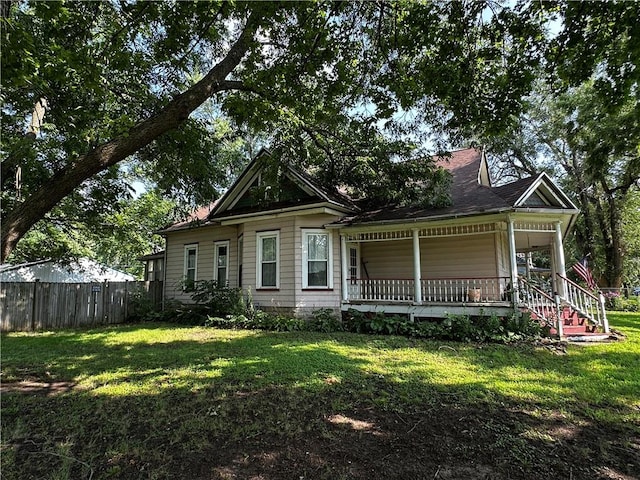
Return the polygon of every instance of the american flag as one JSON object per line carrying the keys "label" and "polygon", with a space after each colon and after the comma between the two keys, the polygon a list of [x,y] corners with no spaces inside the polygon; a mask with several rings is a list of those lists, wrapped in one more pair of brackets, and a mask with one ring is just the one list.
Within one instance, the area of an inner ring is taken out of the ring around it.
{"label": "american flag", "polygon": [[594,279],[591,271],[588,265],[587,255],[578,262],[571,267],[586,283],[588,287],[592,290],[597,290],[597,285]]}

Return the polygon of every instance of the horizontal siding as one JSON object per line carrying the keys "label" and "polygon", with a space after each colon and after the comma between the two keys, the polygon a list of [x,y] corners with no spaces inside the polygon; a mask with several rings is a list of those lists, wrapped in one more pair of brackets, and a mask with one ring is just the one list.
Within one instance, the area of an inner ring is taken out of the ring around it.
{"label": "horizontal siding", "polygon": [[166,297],[186,302],[190,302],[190,296],[182,291],[182,284],[184,273],[184,249],[186,245],[198,244],[197,271],[197,280],[212,280],[214,269],[214,242],[228,240],[230,249],[229,283],[233,286],[237,286],[237,228],[233,226],[214,226],[171,233],[167,234],[166,251],[167,256],[165,290]]}
{"label": "horizontal siding", "polygon": [[497,264],[497,269],[499,273],[499,276],[509,276],[510,274],[509,261],[507,239],[506,232],[498,232],[495,236],[495,244]]}
{"label": "horizontal siding", "polygon": [[[438,238],[424,238],[420,240],[421,270],[422,278],[490,277],[498,275],[498,268],[496,263],[495,240],[494,234]],[[383,278],[409,279],[413,278],[413,245],[411,240],[361,243],[361,258],[367,271],[360,272],[364,278],[367,272],[370,278]]]}
{"label": "horizontal siding", "polygon": [[361,276],[378,279],[391,278],[413,278],[413,245],[411,240],[400,240],[398,241],[361,243]]}
{"label": "horizontal siding", "polygon": [[332,245],[332,254],[333,282],[331,290],[303,290],[302,285],[302,244],[303,240],[302,233],[304,229],[321,229],[325,225],[338,219],[340,217],[324,214],[318,215],[309,215],[296,217],[295,242],[296,270],[295,286],[296,292],[295,302],[296,310],[303,315],[307,315],[320,308],[336,308],[340,306],[341,298],[340,234],[336,231],[327,230],[331,237]]}
{"label": "horizontal siding", "polygon": [[[288,308],[293,308],[294,304],[295,281],[294,252],[294,217],[285,217],[281,219],[271,219],[244,223],[243,289],[251,288],[254,303],[258,306]],[[280,278],[278,290],[256,290],[256,273],[257,269],[256,260],[256,236],[257,232],[278,230],[280,234],[280,254],[279,258]]]}
{"label": "horizontal siding", "polygon": [[496,261],[494,234],[468,236],[448,238],[437,238],[421,239],[421,264],[423,278],[489,277],[497,276],[498,272]]}

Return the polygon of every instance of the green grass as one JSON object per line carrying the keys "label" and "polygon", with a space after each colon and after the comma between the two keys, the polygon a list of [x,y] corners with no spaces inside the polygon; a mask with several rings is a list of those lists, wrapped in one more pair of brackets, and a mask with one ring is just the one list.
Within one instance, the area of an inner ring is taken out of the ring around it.
{"label": "green grass", "polygon": [[[269,439],[287,444],[295,441],[340,442],[342,434],[326,419],[369,411],[371,418],[393,420],[422,429],[424,415],[456,415],[460,412],[483,417],[476,429],[479,437],[465,446],[471,458],[481,458],[482,451],[492,455],[498,474],[518,478],[539,457],[571,438],[584,437],[584,445],[574,445],[585,459],[597,455],[599,467],[625,472],[640,466],[627,459],[640,452],[638,443],[640,419],[640,314],[610,313],[610,324],[628,337],[619,343],[568,347],[566,355],[530,346],[474,345],[350,334],[288,333],[234,331],[149,324],[60,332],[6,334],[2,338],[2,384],[24,381],[71,383],[69,390],[55,395],[10,392],[2,395],[2,478],[197,478],[191,456],[223,451],[235,460],[213,459],[207,468],[223,468],[201,478],[226,478],[221,472],[238,467],[243,447],[255,453]],[[327,457],[315,478],[337,478],[335,467]],[[579,479],[580,468],[550,464],[544,467]],[[359,478],[341,469],[344,478]],[[505,473],[514,465],[519,473]]]}

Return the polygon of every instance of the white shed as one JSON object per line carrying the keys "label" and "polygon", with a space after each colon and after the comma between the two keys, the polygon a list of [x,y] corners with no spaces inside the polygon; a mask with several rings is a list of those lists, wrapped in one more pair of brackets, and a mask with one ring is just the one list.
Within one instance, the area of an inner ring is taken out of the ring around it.
{"label": "white shed", "polygon": [[38,280],[42,282],[61,283],[82,283],[110,281],[115,282],[132,281],[136,278],[129,274],[106,266],[88,258],[82,258],[75,262],[66,263],[55,260],[44,260],[15,265],[7,264],[0,265],[0,282],[32,282]]}

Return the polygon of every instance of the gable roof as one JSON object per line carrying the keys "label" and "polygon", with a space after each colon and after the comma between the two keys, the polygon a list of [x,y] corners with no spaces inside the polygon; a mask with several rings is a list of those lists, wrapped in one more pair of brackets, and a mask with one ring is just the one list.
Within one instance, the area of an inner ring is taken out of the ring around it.
{"label": "gable roof", "polygon": [[367,211],[351,217],[345,217],[332,225],[339,226],[439,219],[511,211],[521,208],[545,208],[568,210],[572,213],[578,213],[577,208],[547,175],[543,173],[536,177],[531,177],[498,187],[492,187],[485,156],[481,149],[469,148],[451,152],[445,156],[435,157],[436,165],[445,169],[452,174],[451,196],[451,205],[443,207],[388,206]]}
{"label": "gable roof", "polygon": [[199,208],[183,221],[175,223],[159,232],[164,233],[200,226],[214,225],[234,217],[244,217],[267,214],[275,211],[305,209],[317,206],[322,206],[330,208],[338,214],[354,213],[359,209],[354,202],[346,195],[336,190],[321,186],[308,175],[288,164],[281,165],[284,171],[282,177],[287,183],[287,190],[295,196],[281,201],[277,200],[266,204],[257,204],[248,200],[251,195],[250,189],[259,183],[260,176],[265,167],[265,161],[271,154],[268,150],[263,148],[258,153],[232,185],[221,198],[204,207]]}
{"label": "gable roof", "polygon": [[338,192],[320,186],[308,175],[287,164],[280,165],[284,170],[283,179],[290,182],[289,189],[298,189],[296,198],[291,198],[287,200],[271,202],[267,205],[251,205],[243,206],[238,204],[248,192],[252,186],[259,182],[260,176],[265,167],[265,161],[271,154],[268,150],[263,148],[250,163],[229,190],[224,194],[208,216],[208,220],[219,218],[256,213],[264,213],[274,210],[285,208],[318,204],[327,204],[344,213],[353,211],[356,207],[349,197]]}
{"label": "gable roof", "polygon": [[249,190],[258,182],[264,166],[262,159],[272,154],[263,148],[245,169],[232,186],[219,200],[197,210],[186,220],[170,226],[161,233],[185,229],[194,226],[214,225],[236,217],[243,218],[283,211],[289,211],[318,206],[330,207],[336,215],[346,215],[330,225],[334,227],[364,224],[393,223],[440,219],[513,211],[524,209],[528,211],[558,210],[566,214],[578,214],[578,209],[546,173],[530,177],[492,188],[487,162],[483,150],[474,147],[455,151],[434,158],[436,165],[452,173],[451,204],[445,207],[426,207],[389,205],[361,212],[351,199],[337,190],[322,187],[307,174],[287,164],[283,164],[285,178],[292,182],[293,188],[299,189],[299,195],[294,199],[272,202],[267,205],[261,205],[241,202],[249,198]]}
{"label": "gable roof", "polygon": [[80,258],[74,261],[69,262],[47,259],[19,264],[6,264],[0,265],[0,282],[32,282],[36,280],[55,283],[80,283],[112,281],[116,282],[133,281],[135,277],[125,272],[109,267],[89,258]]}
{"label": "gable roof", "polygon": [[529,177],[503,185],[494,189],[496,193],[516,208],[529,207],[538,207],[557,208],[573,210],[579,210],[571,200],[545,172],[535,176]]}

